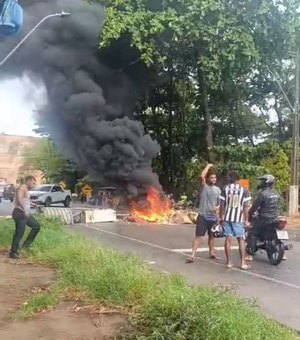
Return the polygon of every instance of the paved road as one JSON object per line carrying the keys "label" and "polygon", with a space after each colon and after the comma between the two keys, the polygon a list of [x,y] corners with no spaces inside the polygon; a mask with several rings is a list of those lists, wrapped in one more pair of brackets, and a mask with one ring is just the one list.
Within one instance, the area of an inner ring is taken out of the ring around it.
{"label": "paved road", "polygon": [[[74,225],[69,229],[83,234],[89,238],[97,241],[103,245],[108,245],[119,250],[136,253],[152,266],[164,271],[178,273],[184,275],[190,284],[225,285],[234,288],[239,295],[247,298],[256,299],[266,314],[290,327],[300,331],[300,273],[299,269],[300,255],[300,242],[294,242],[294,248],[289,254],[289,259],[276,267],[269,264],[264,254],[259,255],[257,259],[252,265],[251,271],[245,273],[237,268],[226,270],[222,247],[223,241],[218,239],[219,253],[223,258],[219,261],[208,260],[207,244],[204,244],[198,254],[198,261],[191,264],[185,264],[185,258],[190,252],[190,247],[194,232],[193,226],[145,225],[119,223],[113,223],[86,225]],[[234,257],[235,263],[238,267],[238,252],[234,249]]]}

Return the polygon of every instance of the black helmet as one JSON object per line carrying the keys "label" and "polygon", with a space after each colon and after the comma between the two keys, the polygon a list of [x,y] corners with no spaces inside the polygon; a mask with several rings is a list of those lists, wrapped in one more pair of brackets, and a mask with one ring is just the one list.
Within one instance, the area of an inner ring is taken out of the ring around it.
{"label": "black helmet", "polygon": [[211,228],[211,232],[215,238],[220,238],[224,237],[224,231],[222,225],[218,224],[216,225],[215,225]]}
{"label": "black helmet", "polygon": [[270,187],[271,189],[274,186],[275,182],[275,177],[272,175],[265,175],[263,176],[258,178],[259,182],[258,189],[262,189]]}

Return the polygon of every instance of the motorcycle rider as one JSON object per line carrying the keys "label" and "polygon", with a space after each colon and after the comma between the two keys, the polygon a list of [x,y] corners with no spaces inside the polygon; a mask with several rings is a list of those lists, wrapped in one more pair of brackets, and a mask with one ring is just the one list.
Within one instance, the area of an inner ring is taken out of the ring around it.
{"label": "motorcycle rider", "polygon": [[[248,243],[250,250],[255,248],[258,238],[265,238],[270,226],[279,216],[280,206],[280,196],[274,188],[275,183],[275,179],[273,175],[268,174],[258,178],[259,182],[258,189],[260,190],[257,197],[249,211],[249,215],[251,220],[253,220],[253,228],[249,232],[248,239]],[[253,254],[249,254],[245,259],[249,261],[253,260]],[[252,218],[255,213],[257,213],[257,215],[254,219]]]}

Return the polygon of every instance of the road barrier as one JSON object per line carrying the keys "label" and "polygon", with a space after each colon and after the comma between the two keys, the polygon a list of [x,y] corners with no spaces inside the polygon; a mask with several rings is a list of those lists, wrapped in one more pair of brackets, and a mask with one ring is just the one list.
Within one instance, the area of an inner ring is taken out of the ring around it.
{"label": "road barrier", "polygon": [[69,208],[51,207],[43,207],[42,209],[41,207],[41,212],[47,217],[60,217],[66,225],[70,225],[74,223],[73,220],[73,213],[71,209]]}

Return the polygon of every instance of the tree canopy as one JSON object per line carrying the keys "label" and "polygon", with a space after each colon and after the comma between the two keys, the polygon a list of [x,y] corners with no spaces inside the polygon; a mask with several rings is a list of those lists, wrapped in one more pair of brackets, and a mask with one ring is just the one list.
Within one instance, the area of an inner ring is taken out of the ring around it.
{"label": "tree canopy", "polygon": [[49,183],[58,183],[63,180],[70,188],[73,188],[77,180],[78,175],[76,169],[74,165],[71,161],[67,160],[60,155],[57,151],[53,142],[50,139],[42,138],[33,148],[24,150],[24,169],[33,168],[33,169],[41,171],[43,175],[45,181]]}
{"label": "tree canopy", "polygon": [[[106,17],[100,36],[100,51],[104,55],[110,50],[123,57],[116,57],[114,67],[121,67],[135,83],[140,84],[135,114],[143,123],[145,127],[161,145],[161,153],[155,161],[155,166],[165,188],[171,191],[188,190],[191,174],[196,164],[208,161],[220,163],[220,170],[234,166],[246,176],[256,175],[258,166],[262,171],[272,169],[272,161],[257,157],[257,153],[267,147],[272,148],[272,141],[287,142],[291,137],[291,108],[294,102],[294,61],[299,29],[298,1],[240,0],[108,0],[99,2],[105,5]],[[269,149],[264,155],[282,158],[281,150],[274,154]],[[289,168],[285,170],[283,189],[288,185]],[[288,168],[289,158],[283,161]],[[258,146],[263,141],[265,146]]]}

